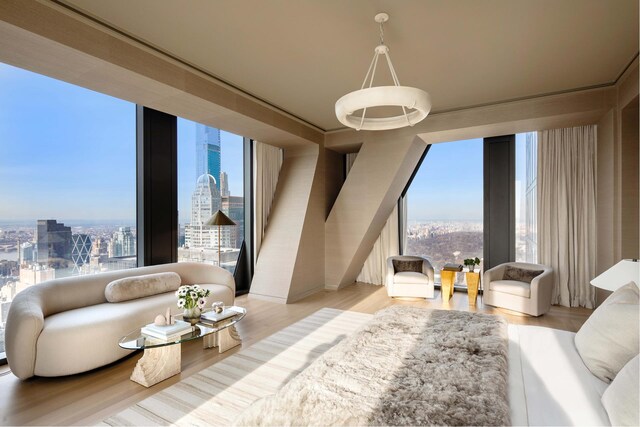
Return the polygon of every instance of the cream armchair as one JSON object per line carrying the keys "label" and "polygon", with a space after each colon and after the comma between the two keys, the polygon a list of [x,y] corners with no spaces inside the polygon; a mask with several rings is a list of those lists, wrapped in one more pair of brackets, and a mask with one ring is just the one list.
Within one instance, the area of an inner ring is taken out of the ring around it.
{"label": "cream armchair", "polygon": [[[409,297],[434,298],[434,270],[430,262],[425,258],[414,256],[392,256],[387,259],[387,269],[386,286],[389,297]],[[400,272],[396,273],[393,263],[394,260],[407,261],[422,261],[422,272]]]}
{"label": "cream armchair", "polygon": [[[553,270],[549,267],[543,265],[517,262],[512,262],[499,265],[484,272],[483,299],[484,304],[516,311],[534,316],[540,316],[550,310],[553,287]],[[506,266],[510,266],[530,270],[542,270],[543,273],[535,277],[530,283],[512,280],[503,280],[504,273]]]}

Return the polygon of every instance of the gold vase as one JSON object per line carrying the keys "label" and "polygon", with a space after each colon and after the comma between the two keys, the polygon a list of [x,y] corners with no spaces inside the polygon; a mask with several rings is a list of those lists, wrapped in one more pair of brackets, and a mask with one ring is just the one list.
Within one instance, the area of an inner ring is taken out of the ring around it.
{"label": "gold vase", "polygon": [[480,273],[472,272],[465,273],[467,285],[469,304],[474,306],[476,303],[478,293],[480,278]]}

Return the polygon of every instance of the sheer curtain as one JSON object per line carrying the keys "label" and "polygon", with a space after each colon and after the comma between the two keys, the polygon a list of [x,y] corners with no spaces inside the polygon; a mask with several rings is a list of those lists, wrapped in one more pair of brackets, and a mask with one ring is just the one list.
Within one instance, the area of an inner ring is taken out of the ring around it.
{"label": "sheer curtain", "polygon": [[596,231],[596,206],[595,202],[596,186],[595,170],[596,158],[596,127],[592,125],[572,128],[541,131],[538,135],[538,262],[554,268],[555,282],[552,303],[570,307],[579,306],[590,308],[595,307],[595,291],[589,282],[595,275]]}
{"label": "sheer curtain", "polygon": [[378,285],[384,285],[386,276],[387,260],[389,256],[399,255],[398,211],[398,206],[396,205],[374,245],[372,250],[364,264],[362,269],[356,281]]}
{"label": "sheer curtain", "polygon": [[276,147],[255,141],[254,144],[253,154],[254,198],[254,263],[257,258],[268,222],[269,215],[274,197],[279,175],[283,160],[283,154],[282,150]]}

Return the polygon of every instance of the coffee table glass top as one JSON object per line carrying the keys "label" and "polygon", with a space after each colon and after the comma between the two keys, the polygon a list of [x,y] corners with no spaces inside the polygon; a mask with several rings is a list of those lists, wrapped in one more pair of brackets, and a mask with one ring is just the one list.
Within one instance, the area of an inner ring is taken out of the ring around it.
{"label": "coffee table glass top", "polygon": [[[186,333],[175,340],[167,341],[149,336],[141,333],[141,329],[144,325],[129,333],[120,339],[119,346],[125,349],[132,350],[160,347],[177,344],[188,341],[200,338],[210,334],[218,332],[234,325],[246,316],[246,308],[235,306],[232,308],[239,313],[213,324],[200,322],[197,323],[194,330]],[[182,315],[175,315],[176,319],[182,320]],[[212,308],[202,310],[203,313],[213,310]],[[226,310],[231,307],[225,307]]]}

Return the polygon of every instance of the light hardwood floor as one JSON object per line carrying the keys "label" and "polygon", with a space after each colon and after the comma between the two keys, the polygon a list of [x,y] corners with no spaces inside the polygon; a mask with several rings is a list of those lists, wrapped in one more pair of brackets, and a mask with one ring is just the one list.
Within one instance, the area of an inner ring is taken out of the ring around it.
{"label": "light hardwood floor", "polygon": [[[48,425],[93,424],[179,381],[242,349],[238,347],[223,354],[203,349],[199,339],[182,345],[182,373],[147,389],[128,379],[137,361],[141,356],[141,352],[111,365],[88,373],[62,378],[35,378],[22,382],[11,374],[0,376],[0,420],[3,425]],[[245,347],[299,320],[324,307],[370,313],[393,304],[411,305],[428,308],[466,310],[503,315],[510,323],[545,326],[577,332],[592,310],[558,307],[552,307],[551,312],[539,318],[535,318],[484,306],[480,296],[476,308],[469,307],[466,293],[456,292],[449,304],[443,304],[438,291],[434,300],[410,299],[392,299],[387,296],[384,287],[361,284],[355,284],[338,291],[327,291],[316,294],[294,304],[282,305],[243,296],[236,299],[236,304],[246,307],[248,311],[247,317],[237,325]],[[91,342],[78,342],[78,352]]]}

